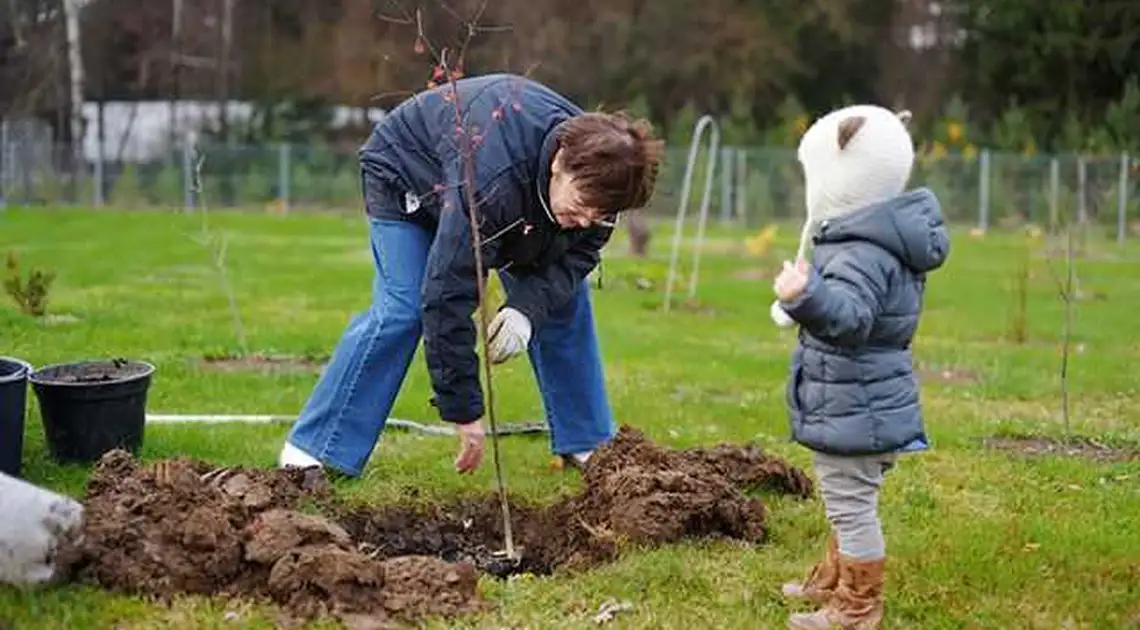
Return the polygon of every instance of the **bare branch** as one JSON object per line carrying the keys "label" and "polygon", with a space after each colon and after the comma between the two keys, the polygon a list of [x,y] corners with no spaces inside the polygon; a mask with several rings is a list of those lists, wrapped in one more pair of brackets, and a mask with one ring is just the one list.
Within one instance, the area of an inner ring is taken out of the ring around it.
{"label": "bare branch", "polygon": [[415,14],[415,20],[417,31],[417,41],[422,43],[427,49],[433,57],[437,58],[442,57],[436,50],[424,31],[422,17],[422,10],[417,7]]}
{"label": "bare branch", "polygon": [[[200,203],[201,225],[201,237],[199,241],[203,246],[211,250],[212,256],[211,261],[218,275],[221,287],[226,296],[240,350],[242,356],[248,356],[249,352],[248,342],[236,296],[229,277],[225,259],[227,248],[227,240],[224,234],[216,236],[211,232],[208,221],[208,207],[202,194],[202,185],[201,170],[206,157],[195,149],[199,156],[195,164],[191,186],[191,190]],[[213,244],[216,239],[220,243],[215,250]]]}
{"label": "bare branch", "polygon": [[514,27],[510,25],[480,25],[473,29],[475,33],[481,33],[504,32],[512,31]]}
{"label": "bare branch", "polygon": [[414,24],[414,20],[407,18],[400,18],[384,14],[384,13],[377,11],[373,16],[383,21],[400,25],[409,25]]}
{"label": "bare branch", "polygon": [[488,0],[483,0],[482,4],[479,7],[475,14],[470,21],[470,25],[477,25],[480,20],[488,5]]}
{"label": "bare branch", "polygon": [[403,7],[401,3],[390,0],[390,4],[395,4],[399,7],[399,11],[404,17],[396,17],[384,14],[381,10],[377,10],[373,12],[374,17],[389,23],[401,25],[410,25],[415,24],[415,21],[411,14],[405,9]]}
{"label": "bare branch", "polygon": [[390,91],[371,96],[369,100],[373,102],[378,102],[397,97],[405,98],[413,96],[417,93],[416,92],[407,90],[401,91]]}
{"label": "bare branch", "polygon": [[[1058,271],[1053,264],[1049,249],[1047,248],[1045,260],[1047,269],[1051,277],[1054,281],[1059,297],[1066,302],[1073,298],[1072,286],[1066,287],[1066,279],[1063,279]],[[1072,225],[1067,225],[1065,234],[1071,242]],[[1071,261],[1067,257],[1066,264],[1071,267]],[[1065,251],[1068,253],[1068,246]],[[1065,271],[1071,271],[1070,268]],[[1066,244],[1071,246],[1071,243]]]}
{"label": "bare branch", "polygon": [[512,30],[513,27],[509,25],[484,25],[479,23],[488,5],[488,0],[484,0],[475,13],[470,19],[464,17],[444,0],[438,0],[439,6],[463,25],[471,37],[474,33],[485,32],[492,32]]}
{"label": "bare branch", "polygon": [[448,13],[457,20],[466,25],[467,23],[466,19],[453,8],[444,0],[439,0],[438,4],[444,11]]}

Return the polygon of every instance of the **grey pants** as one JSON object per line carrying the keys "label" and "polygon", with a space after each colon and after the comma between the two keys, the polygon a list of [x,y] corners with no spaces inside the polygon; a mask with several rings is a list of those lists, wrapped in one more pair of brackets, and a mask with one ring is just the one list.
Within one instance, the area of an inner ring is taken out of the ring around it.
{"label": "grey pants", "polygon": [[814,464],[827,517],[837,537],[840,554],[861,560],[875,560],[885,556],[885,545],[878,513],[879,492],[886,472],[892,468],[897,458],[897,454],[851,457],[830,455],[816,452],[814,456]]}

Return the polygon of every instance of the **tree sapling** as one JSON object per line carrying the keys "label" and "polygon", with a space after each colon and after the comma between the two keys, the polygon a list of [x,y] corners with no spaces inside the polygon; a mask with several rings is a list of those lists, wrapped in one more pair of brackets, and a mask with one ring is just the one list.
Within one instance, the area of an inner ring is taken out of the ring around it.
{"label": "tree sapling", "polygon": [[4,282],[4,287],[9,296],[13,299],[22,313],[36,317],[42,317],[47,313],[48,297],[56,275],[54,271],[35,268],[30,268],[26,282],[21,273],[18,257],[15,251],[8,251],[6,267],[7,271]]}

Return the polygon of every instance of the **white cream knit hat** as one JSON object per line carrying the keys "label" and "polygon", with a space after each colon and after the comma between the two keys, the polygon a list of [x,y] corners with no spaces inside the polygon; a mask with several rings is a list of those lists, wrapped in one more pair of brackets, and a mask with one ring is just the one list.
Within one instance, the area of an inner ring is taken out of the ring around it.
{"label": "white cream knit hat", "polygon": [[[912,170],[915,157],[913,141],[906,127],[911,117],[910,111],[895,112],[875,105],[855,105],[833,111],[819,119],[805,132],[800,142],[797,156],[804,169],[807,216],[801,232],[797,258],[806,257],[813,231],[822,222],[891,198],[903,192]],[[779,306],[777,301],[772,304],[771,315],[774,321],[783,328],[795,324]]]}

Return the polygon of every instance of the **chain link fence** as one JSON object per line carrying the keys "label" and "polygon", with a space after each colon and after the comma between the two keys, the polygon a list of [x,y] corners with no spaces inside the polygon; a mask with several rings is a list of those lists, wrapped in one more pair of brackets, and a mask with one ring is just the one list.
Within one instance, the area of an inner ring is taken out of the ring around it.
{"label": "chain link fence", "polygon": [[[208,145],[162,153],[156,157],[117,162],[73,155],[38,132],[8,125],[0,136],[0,206],[71,206],[190,210],[205,202],[209,207],[267,209],[282,212],[361,207],[357,153],[303,145],[247,146]],[[1082,220],[1123,242],[1131,235],[1140,235],[1140,156],[1043,155],[1031,157],[983,150],[975,155],[920,155],[910,185],[927,185],[938,194],[949,222],[986,229],[1011,227],[1028,222],[1044,228]],[[799,220],[803,215],[804,194],[801,170],[792,148],[719,146],[712,161],[707,146],[699,149],[689,169],[689,149],[669,149],[652,205],[644,213],[655,219],[671,219],[677,215],[688,174],[690,195],[686,217],[698,218],[708,187],[707,212],[711,221],[730,222],[751,229],[774,221]]]}
{"label": "chain link fence", "polygon": [[[983,151],[975,155],[919,156],[909,185],[930,187],[939,196],[946,219],[954,224],[990,230],[1015,227],[1029,222],[1045,229],[1079,221],[1105,230],[1123,242],[1129,235],[1140,236],[1140,156],[1115,156],[1049,155],[1028,157],[1017,154]],[[718,152],[709,208],[709,218],[738,221],[752,228],[776,221],[799,220],[804,216],[804,190],[802,172],[793,149],[772,147],[751,148],[723,147]],[[675,215],[680,208],[687,157],[685,152],[673,149],[651,212],[655,215]],[[709,160],[704,151],[693,163],[687,216],[694,217],[700,210]]]}

